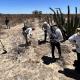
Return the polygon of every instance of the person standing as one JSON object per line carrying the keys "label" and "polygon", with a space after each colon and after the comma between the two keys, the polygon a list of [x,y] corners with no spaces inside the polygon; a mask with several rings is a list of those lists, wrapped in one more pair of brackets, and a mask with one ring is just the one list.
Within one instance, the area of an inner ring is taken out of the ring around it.
{"label": "person standing", "polygon": [[73,44],[76,46],[77,59],[76,64],[77,64],[75,68],[75,69],[79,74],[80,72],[80,28],[77,28],[76,31],[76,33],[71,36],[70,36],[68,40]]}
{"label": "person standing", "polygon": [[61,57],[61,47],[60,42],[63,41],[63,36],[61,30],[58,28],[56,23],[54,22],[52,26],[50,28],[50,41],[51,47],[52,57],[53,61],[55,58],[54,54],[55,46],[57,48],[59,55],[59,60]]}
{"label": "person standing", "polygon": [[25,38],[26,42],[26,47],[30,45],[31,43],[32,31],[32,30],[31,26],[27,25],[24,24],[24,27],[22,28],[23,30],[23,34]]}
{"label": "person standing", "polygon": [[44,42],[48,41],[47,40],[47,34],[50,27],[50,25],[45,21],[43,24],[42,29],[44,32]]}
{"label": "person standing", "polygon": [[9,20],[6,16],[5,23],[7,27],[7,29],[10,29],[9,22]]}

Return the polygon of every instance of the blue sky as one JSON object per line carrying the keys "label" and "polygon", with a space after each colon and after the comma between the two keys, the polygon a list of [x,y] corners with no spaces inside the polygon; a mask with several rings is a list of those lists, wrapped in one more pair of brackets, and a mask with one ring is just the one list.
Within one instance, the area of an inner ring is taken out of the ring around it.
{"label": "blue sky", "polygon": [[52,11],[48,8],[51,7],[54,9],[57,8],[61,8],[61,9],[63,13],[67,13],[67,6],[70,5],[71,13],[75,13],[75,7],[78,7],[78,13],[80,13],[80,0],[0,0],[0,13],[13,13],[11,14],[16,13],[32,13],[32,11],[37,10],[39,10],[43,12],[44,13],[52,13]]}

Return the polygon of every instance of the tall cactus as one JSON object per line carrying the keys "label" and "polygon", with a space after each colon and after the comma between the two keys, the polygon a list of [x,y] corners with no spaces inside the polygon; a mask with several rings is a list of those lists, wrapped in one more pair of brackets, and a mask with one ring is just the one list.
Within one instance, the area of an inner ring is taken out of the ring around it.
{"label": "tall cactus", "polygon": [[50,14],[49,15],[50,24],[52,24],[53,16],[54,15]]}
{"label": "tall cactus", "polygon": [[54,20],[57,24],[58,22],[56,12],[51,8],[49,8],[50,10],[54,12],[54,17],[53,15],[54,19]]}
{"label": "tall cactus", "polygon": [[[67,17],[67,21],[65,23],[65,19],[63,13],[62,13],[60,8],[56,8],[57,10],[57,12],[55,12],[51,7],[50,10],[52,10],[54,13],[54,20],[62,30],[65,34],[65,32],[63,31],[66,31],[67,36],[67,40],[73,33],[74,35],[75,29],[80,25],[79,21],[80,23],[80,18],[77,14],[77,7],[75,7],[75,15],[71,15],[70,12],[70,8],[68,4],[68,12]],[[60,13],[59,14],[59,12],[60,12]],[[66,30],[64,30],[64,29],[65,29]],[[64,34],[64,36],[65,36],[65,35]]]}
{"label": "tall cactus", "polygon": [[62,12],[60,8],[54,8],[58,10],[59,10],[60,14],[61,25],[64,25],[65,22],[63,13]]}
{"label": "tall cactus", "polygon": [[71,31],[70,29],[71,32],[71,36],[73,34],[75,29],[74,28],[74,15],[71,15],[71,23],[70,27],[71,25]]}
{"label": "tall cactus", "polygon": [[69,37],[70,35],[70,8],[68,4],[68,13],[67,17],[68,15],[67,27],[67,33]]}
{"label": "tall cactus", "polygon": [[57,14],[57,19],[58,23],[56,23],[60,26],[61,25],[61,21],[59,11],[57,10],[56,10],[57,12],[56,16]]}
{"label": "tall cactus", "polygon": [[78,27],[79,21],[77,14],[77,7],[75,7],[75,11],[76,15],[75,13],[75,19],[74,28],[76,29]]}

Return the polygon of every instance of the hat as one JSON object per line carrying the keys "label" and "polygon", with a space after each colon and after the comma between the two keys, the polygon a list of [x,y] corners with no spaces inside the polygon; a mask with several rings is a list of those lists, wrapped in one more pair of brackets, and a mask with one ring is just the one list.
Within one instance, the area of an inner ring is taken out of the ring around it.
{"label": "hat", "polygon": [[56,22],[52,22],[53,27],[54,25],[58,25],[57,24]]}
{"label": "hat", "polygon": [[78,31],[76,32],[80,32],[80,28],[75,29]]}
{"label": "hat", "polygon": [[76,31],[77,34],[80,35],[80,28],[77,28]]}
{"label": "hat", "polygon": [[43,24],[47,24],[46,20]]}

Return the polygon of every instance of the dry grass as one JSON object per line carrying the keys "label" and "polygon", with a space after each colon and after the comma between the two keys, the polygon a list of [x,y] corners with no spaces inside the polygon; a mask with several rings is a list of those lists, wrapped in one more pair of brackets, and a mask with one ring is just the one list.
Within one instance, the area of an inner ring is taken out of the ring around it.
{"label": "dry grass", "polygon": [[[62,43],[62,54],[63,60],[60,60],[56,62],[51,64],[51,63],[48,65],[44,64],[42,59],[41,59],[44,55],[48,55],[52,52],[50,52],[50,47],[49,43],[44,44],[40,45],[38,45],[38,41],[39,39],[43,39],[43,32],[39,26],[39,22],[37,19],[33,19],[35,20],[33,23],[33,24],[35,28],[34,32],[33,30],[33,35],[31,47],[30,45],[27,50],[25,47],[21,47],[18,45],[25,44],[25,40],[22,34],[22,30],[23,24],[20,24],[16,26],[11,28],[12,29],[6,29],[2,31],[6,32],[7,37],[6,37],[2,34],[0,35],[3,35],[3,39],[1,36],[0,38],[4,44],[7,51],[8,51],[7,54],[0,54],[0,80],[75,80],[72,78],[70,78],[66,76],[65,75],[58,72],[59,70],[63,70],[64,67],[70,67],[72,70],[73,66],[72,66],[74,59],[75,61],[76,57],[72,51],[71,52],[72,47],[68,41],[64,43]],[[18,51],[20,51],[20,54],[18,54]]]}

